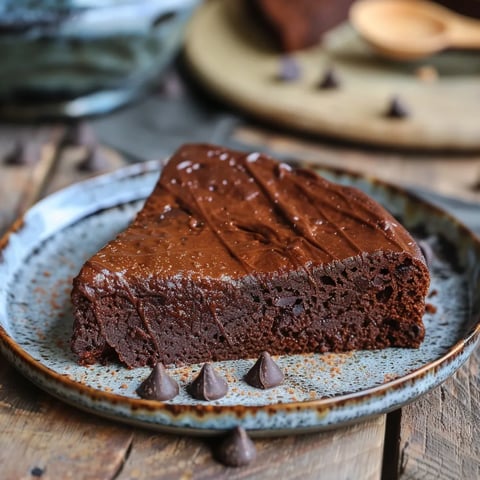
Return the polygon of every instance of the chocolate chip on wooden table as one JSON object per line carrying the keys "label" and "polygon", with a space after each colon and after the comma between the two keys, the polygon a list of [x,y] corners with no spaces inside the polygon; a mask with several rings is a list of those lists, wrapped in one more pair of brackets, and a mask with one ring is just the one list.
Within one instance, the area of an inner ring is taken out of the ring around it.
{"label": "chocolate chip on wooden table", "polygon": [[257,454],[255,445],[246,432],[242,427],[237,426],[227,434],[227,435],[219,445],[214,453],[217,460],[227,466],[236,467],[245,466],[255,460]]}
{"label": "chocolate chip on wooden table", "polygon": [[341,86],[341,82],[337,72],[332,68],[328,68],[325,72],[319,84],[318,83],[318,88],[324,90],[333,89],[337,89]]}
{"label": "chocolate chip on wooden table", "polygon": [[410,110],[406,103],[398,96],[391,97],[391,99],[385,114],[386,117],[392,119],[401,119],[409,117],[411,114]]}

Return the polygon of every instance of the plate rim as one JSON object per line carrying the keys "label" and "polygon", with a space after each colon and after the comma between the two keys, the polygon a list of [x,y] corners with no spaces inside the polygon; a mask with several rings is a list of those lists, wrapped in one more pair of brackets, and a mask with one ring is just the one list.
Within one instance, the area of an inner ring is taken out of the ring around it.
{"label": "plate rim", "polygon": [[[313,410],[319,415],[327,413],[333,408],[368,401],[409,384],[413,381],[424,378],[431,374],[436,375],[456,360],[460,361],[459,366],[443,378],[437,379],[425,391],[411,397],[403,404],[413,401],[440,384],[453,374],[469,357],[480,340],[480,316],[474,319],[471,328],[441,356],[402,376],[373,387],[332,397],[327,397],[301,401],[284,402],[268,405],[245,405],[179,404],[129,397],[101,390],[78,382],[48,367],[28,353],[8,334],[3,325],[0,325],[0,350],[14,367],[20,370],[24,376],[44,390],[66,402],[99,415],[103,413],[96,408],[78,404],[55,392],[54,385],[57,384],[93,401],[104,401],[111,405],[121,405],[131,410],[162,411],[172,416],[191,415],[195,417],[212,416],[231,414],[239,418],[266,409],[275,413],[304,410]],[[26,217],[49,201],[80,188],[90,188],[117,180],[124,180],[160,171],[165,162],[155,160],[134,164],[82,181],[78,182],[49,195],[35,204],[16,220],[0,239],[0,262],[3,261],[3,251],[9,243],[10,236],[20,231],[25,227]],[[480,239],[464,224],[453,215],[408,190],[375,177],[346,169],[308,162],[298,162],[294,165],[303,168],[312,168],[320,173],[328,172],[337,176],[344,176],[374,184],[394,193],[403,196],[445,217],[459,229],[480,250]],[[167,429],[174,431],[191,430],[187,427],[139,421],[149,428]],[[131,423],[119,415],[104,412],[104,416]],[[205,433],[222,429],[193,427],[193,431],[200,430]],[[35,380],[35,373],[47,380],[40,382]],[[384,408],[372,415],[385,413],[389,410]],[[351,422],[366,418],[371,415],[362,415]],[[310,431],[326,429],[321,426],[314,427]],[[336,422],[333,427],[349,422]],[[266,429],[277,433],[277,428]],[[291,432],[301,429],[287,429]],[[402,406],[397,404],[389,409]],[[140,420],[133,419],[134,424]]]}

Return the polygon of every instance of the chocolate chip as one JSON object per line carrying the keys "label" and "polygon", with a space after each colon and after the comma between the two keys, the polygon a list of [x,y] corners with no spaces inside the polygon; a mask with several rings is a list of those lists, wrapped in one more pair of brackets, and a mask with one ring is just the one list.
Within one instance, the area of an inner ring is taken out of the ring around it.
{"label": "chocolate chip", "polygon": [[77,170],[85,172],[95,172],[104,171],[108,169],[108,164],[105,158],[99,148],[94,146],[88,148],[85,158],[77,164]]}
{"label": "chocolate chip", "polygon": [[286,82],[289,82],[297,80],[301,77],[301,70],[299,65],[297,61],[293,57],[289,56],[283,56],[280,60],[279,69],[277,77],[278,80]]}
{"label": "chocolate chip", "polygon": [[428,242],[424,240],[420,240],[419,242],[418,240],[418,245],[424,257],[427,267],[431,268],[432,264],[433,264],[434,254],[433,250],[431,246]]}
{"label": "chocolate chip", "polygon": [[64,146],[86,146],[91,147],[96,144],[96,137],[94,132],[92,128],[87,124],[83,122],[79,122],[72,125],[67,132],[63,140]]}
{"label": "chocolate chip", "polygon": [[336,89],[340,87],[341,83],[340,79],[337,73],[333,68],[328,68],[325,73],[318,86],[321,89]]}
{"label": "chocolate chip", "polygon": [[228,388],[226,381],[217,373],[211,364],[207,363],[203,365],[203,366],[198,375],[191,383],[188,387],[188,392],[196,399],[209,401],[218,399],[226,395]]}
{"label": "chocolate chip", "polygon": [[402,119],[410,116],[410,111],[408,107],[403,100],[396,96],[394,96],[390,101],[389,105],[385,114],[386,118],[397,119]]}
{"label": "chocolate chip", "polygon": [[277,386],[283,383],[284,379],[284,375],[281,369],[274,361],[268,352],[262,352],[262,353],[257,361],[244,377],[244,380],[250,385],[256,388],[267,389]]}
{"label": "chocolate chip", "polygon": [[39,467],[35,467],[31,469],[30,474],[35,477],[40,477],[44,475],[45,470]]}
{"label": "chocolate chip", "polygon": [[480,178],[478,178],[470,187],[471,190],[475,192],[476,192],[480,191]]}
{"label": "chocolate chip", "polygon": [[14,146],[11,152],[4,158],[4,162],[6,165],[19,166],[26,166],[35,164],[39,159],[40,155],[39,154],[37,145],[36,145],[22,141],[17,141]]}
{"label": "chocolate chip", "polygon": [[215,456],[220,462],[227,466],[238,467],[245,466],[255,460],[257,454],[255,445],[249,437],[245,430],[241,427],[237,426],[225,437],[218,447]]}
{"label": "chocolate chip", "polygon": [[177,382],[173,378],[169,376],[164,367],[161,363],[157,363],[150,374],[136,390],[137,394],[142,398],[150,400],[156,400],[163,401],[173,399],[179,392],[179,387]]}

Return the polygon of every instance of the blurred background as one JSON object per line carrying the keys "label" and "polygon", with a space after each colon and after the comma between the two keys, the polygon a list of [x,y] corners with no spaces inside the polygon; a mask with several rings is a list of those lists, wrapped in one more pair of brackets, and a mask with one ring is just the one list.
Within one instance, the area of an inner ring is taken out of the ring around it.
{"label": "blurred background", "polygon": [[[38,196],[77,180],[120,167],[126,163],[165,158],[184,142],[212,142],[246,150],[261,149],[285,160],[300,159],[366,173],[425,192],[473,203],[480,199],[480,54],[480,2],[476,0],[341,0],[229,0],[46,0],[1,0],[0,5],[0,176],[0,182],[16,182],[20,198],[14,203],[10,190],[5,205],[19,202],[20,208],[3,210],[4,226]],[[54,177],[53,187],[44,186]]]}

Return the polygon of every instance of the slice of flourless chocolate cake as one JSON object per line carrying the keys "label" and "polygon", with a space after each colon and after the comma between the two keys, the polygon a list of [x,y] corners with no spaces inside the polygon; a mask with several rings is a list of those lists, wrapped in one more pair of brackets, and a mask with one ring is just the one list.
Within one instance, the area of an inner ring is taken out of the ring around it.
{"label": "slice of flourless chocolate cake", "polygon": [[421,252],[412,237],[385,209],[359,190],[331,183],[311,171],[292,168],[259,153],[246,154],[211,145],[186,145],[179,149],[165,167],[153,192],[131,225],[86,262],[73,284],[72,298],[75,319],[71,347],[81,363],[101,361],[113,354],[130,368],[160,362],[167,365],[255,357],[264,351],[277,354],[377,349],[391,346],[418,347],[425,336],[422,320],[430,277]]}

